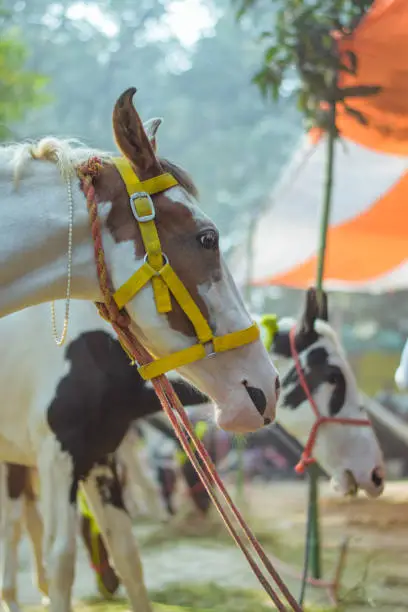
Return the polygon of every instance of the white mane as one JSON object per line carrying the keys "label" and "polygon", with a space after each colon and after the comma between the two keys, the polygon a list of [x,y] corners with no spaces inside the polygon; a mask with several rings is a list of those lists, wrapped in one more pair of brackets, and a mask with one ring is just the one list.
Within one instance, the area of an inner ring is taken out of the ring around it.
{"label": "white mane", "polygon": [[0,169],[5,168],[13,173],[14,182],[17,184],[24,168],[29,161],[36,160],[40,160],[51,161],[57,165],[61,174],[64,178],[71,176],[75,173],[75,167],[80,164],[86,161],[91,157],[96,156],[107,161],[113,157],[112,153],[88,147],[80,141],[76,139],[59,139],[55,137],[49,136],[36,141],[28,141],[21,143],[14,143],[0,146]]}

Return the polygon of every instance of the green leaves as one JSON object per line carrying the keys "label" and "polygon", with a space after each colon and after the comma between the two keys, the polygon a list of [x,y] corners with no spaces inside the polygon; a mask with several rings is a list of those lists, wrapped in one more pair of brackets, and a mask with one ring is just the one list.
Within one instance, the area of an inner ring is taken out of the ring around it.
{"label": "green leaves", "polygon": [[272,95],[272,98],[275,100],[279,99],[279,95],[282,78],[282,73],[274,66],[265,66],[253,77],[252,82],[258,86],[263,97],[267,98],[268,94]]}
{"label": "green leaves", "polygon": [[[279,99],[287,80],[292,78],[294,68],[300,77],[298,86],[295,91],[298,109],[301,111],[308,126],[317,125],[326,127],[327,113],[322,111],[322,103],[341,103],[346,111],[362,124],[368,120],[346,102],[349,98],[376,95],[381,89],[376,85],[342,88],[337,87],[338,74],[343,71],[356,76],[358,69],[358,58],[354,52],[348,50],[340,56],[332,32],[336,30],[346,34],[352,30],[371,5],[374,0],[270,0],[271,10],[271,22],[275,22],[271,30],[264,30],[259,37],[259,43],[267,45],[263,54],[262,66],[251,81],[256,84],[264,98]],[[257,0],[241,0],[239,4],[238,17],[257,12]]]}
{"label": "green leaves", "polygon": [[253,7],[256,3],[256,0],[233,0],[235,4],[237,4],[239,7],[236,13],[236,17],[238,20],[242,18],[244,14],[246,14],[249,9]]}
{"label": "green leaves", "polygon": [[26,47],[19,39],[19,32],[15,29],[8,29],[7,33],[2,31],[0,38],[0,140],[8,139],[13,137],[10,125],[22,119],[27,111],[31,108],[39,106],[47,102],[48,98],[44,92],[47,80],[44,76],[25,70],[25,66],[28,55]]}

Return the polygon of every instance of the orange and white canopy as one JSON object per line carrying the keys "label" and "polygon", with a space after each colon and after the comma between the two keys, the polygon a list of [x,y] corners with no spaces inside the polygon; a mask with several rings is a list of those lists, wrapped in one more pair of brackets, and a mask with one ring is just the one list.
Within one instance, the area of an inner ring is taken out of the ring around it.
{"label": "orange and white canopy", "polygon": [[[338,126],[342,135],[335,145],[334,183],[325,268],[325,285],[328,289],[352,291],[383,291],[408,288],[408,0],[378,0],[352,35],[339,41],[340,49],[353,51],[358,59],[357,77],[341,73],[341,86],[380,85],[381,92],[371,97],[350,99],[350,105],[364,114],[369,125],[362,125],[353,117],[338,108]],[[309,135],[302,142],[277,189],[272,195],[269,207],[261,214],[255,231],[252,282],[257,285],[281,285],[304,288],[314,283],[316,277],[317,251],[326,162],[326,136]]]}

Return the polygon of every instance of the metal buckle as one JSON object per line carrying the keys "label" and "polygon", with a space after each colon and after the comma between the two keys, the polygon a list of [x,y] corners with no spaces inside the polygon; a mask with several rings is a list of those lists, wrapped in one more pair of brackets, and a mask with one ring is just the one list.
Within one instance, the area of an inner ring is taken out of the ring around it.
{"label": "metal buckle", "polygon": [[[217,353],[216,353],[214,349],[214,345],[213,341],[210,340],[203,345],[206,351],[206,357],[206,358],[210,358],[210,359],[215,357]],[[208,349],[209,351],[208,353],[207,351]]]}
{"label": "metal buckle", "polygon": [[[169,261],[165,253],[161,253],[163,261],[162,266],[163,268],[167,263],[168,265]],[[148,260],[148,254],[146,253],[144,257],[144,261],[145,263],[149,263]],[[155,276],[160,276],[161,269],[157,271],[155,271]]]}
{"label": "metal buckle", "polygon": [[[151,221],[155,219],[155,208],[151,197],[149,193],[143,192],[136,192],[130,195],[131,208],[133,214],[136,220],[140,223]],[[152,213],[143,216],[139,216],[135,204],[135,200],[145,198],[149,201]]]}

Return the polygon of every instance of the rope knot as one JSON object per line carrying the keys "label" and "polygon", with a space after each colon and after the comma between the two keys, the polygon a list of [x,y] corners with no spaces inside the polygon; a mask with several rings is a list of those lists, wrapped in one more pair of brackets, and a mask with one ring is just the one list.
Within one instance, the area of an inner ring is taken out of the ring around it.
{"label": "rope knot", "polygon": [[305,471],[308,466],[313,464],[317,462],[314,458],[304,454],[302,454],[302,456],[300,460],[296,466],[295,467],[295,472],[299,474],[304,474]]}
{"label": "rope knot", "polygon": [[102,162],[100,158],[95,156],[90,158],[85,162],[77,166],[77,171],[81,179],[82,178],[88,177],[92,180],[97,176],[98,176],[102,168]]}

